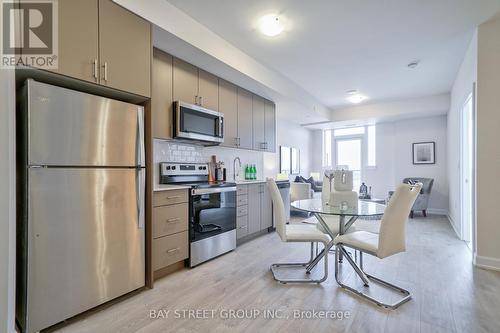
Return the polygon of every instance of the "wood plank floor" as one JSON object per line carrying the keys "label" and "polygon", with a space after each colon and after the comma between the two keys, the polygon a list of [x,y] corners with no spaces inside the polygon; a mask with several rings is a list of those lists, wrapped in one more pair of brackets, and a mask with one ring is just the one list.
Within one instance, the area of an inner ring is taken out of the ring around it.
{"label": "wood plank floor", "polygon": [[[437,216],[425,218],[418,217],[409,221],[408,230],[407,252],[382,260],[365,256],[365,270],[411,290],[414,299],[394,311],[385,310],[364,301],[338,287],[333,276],[333,255],[330,255],[330,276],[326,282],[320,285],[282,285],[273,280],[269,269],[270,263],[304,260],[308,257],[308,244],[283,244],[275,233],[268,234],[242,245],[232,252],[195,268],[179,271],[156,282],[154,289],[145,291],[71,320],[65,325],[51,330],[59,332],[313,332],[492,332],[500,332],[500,273],[474,268],[471,263],[471,254],[466,245],[456,237],[446,218]],[[308,310],[344,311],[350,315],[342,319],[293,319],[295,311]],[[206,319],[175,318],[175,309],[180,316],[183,310],[204,310],[214,310],[213,319],[209,311]],[[261,310],[255,319],[237,318],[225,318],[229,313],[222,310]],[[353,284],[357,280],[347,264],[342,264],[342,276]],[[169,318],[150,319],[150,310],[169,310]],[[263,310],[275,310],[275,314],[289,318],[266,319],[263,314]],[[392,297],[388,294],[380,292],[381,296]],[[314,274],[321,274],[320,266]]]}

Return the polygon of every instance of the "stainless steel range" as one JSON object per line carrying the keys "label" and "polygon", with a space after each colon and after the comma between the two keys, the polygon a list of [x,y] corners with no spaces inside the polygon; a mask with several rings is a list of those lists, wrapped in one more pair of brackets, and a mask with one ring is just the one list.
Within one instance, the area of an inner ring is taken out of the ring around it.
{"label": "stainless steel range", "polygon": [[208,183],[208,164],[201,164],[160,163],[160,184],[186,185],[191,187],[189,199],[189,217],[190,225],[189,229],[190,249],[189,266],[193,267],[215,257],[230,251],[236,248],[236,184],[229,182]]}

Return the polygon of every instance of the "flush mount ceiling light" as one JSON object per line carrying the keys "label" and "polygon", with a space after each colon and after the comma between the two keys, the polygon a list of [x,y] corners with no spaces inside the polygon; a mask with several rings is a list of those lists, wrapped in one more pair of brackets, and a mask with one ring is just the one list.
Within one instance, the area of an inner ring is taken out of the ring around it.
{"label": "flush mount ceiling light", "polygon": [[258,26],[259,26],[259,30],[265,35],[271,37],[273,37],[279,35],[284,29],[283,25],[278,16],[274,14],[270,14],[264,16],[260,18]]}
{"label": "flush mount ceiling light", "polygon": [[351,90],[347,91],[348,96],[346,99],[350,102],[354,104],[356,104],[360,103],[367,98],[367,97],[361,94],[356,90]]}

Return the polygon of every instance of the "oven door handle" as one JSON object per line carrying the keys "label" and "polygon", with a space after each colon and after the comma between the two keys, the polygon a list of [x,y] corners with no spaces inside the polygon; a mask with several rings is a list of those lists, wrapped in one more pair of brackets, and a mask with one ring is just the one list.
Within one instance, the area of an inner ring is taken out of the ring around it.
{"label": "oven door handle", "polygon": [[215,193],[232,192],[236,192],[236,187],[217,187],[215,188],[209,188],[193,189],[191,193],[193,194],[191,195],[198,195]]}

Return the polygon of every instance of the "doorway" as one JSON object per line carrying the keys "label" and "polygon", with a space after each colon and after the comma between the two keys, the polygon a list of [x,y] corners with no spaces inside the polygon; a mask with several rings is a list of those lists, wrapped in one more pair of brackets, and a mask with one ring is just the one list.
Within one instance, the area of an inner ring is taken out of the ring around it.
{"label": "doorway", "polygon": [[473,248],[474,230],[474,190],[475,186],[474,179],[474,158],[475,154],[474,147],[475,140],[474,123],[474,107],[475,103],[474,98],[474,88],[473,91],[467,98],[462,107],[461,114],[461,129],[460,133],[461,151],[460,157],[461,201],[461,219],[462,237],[472,251]]}

